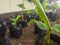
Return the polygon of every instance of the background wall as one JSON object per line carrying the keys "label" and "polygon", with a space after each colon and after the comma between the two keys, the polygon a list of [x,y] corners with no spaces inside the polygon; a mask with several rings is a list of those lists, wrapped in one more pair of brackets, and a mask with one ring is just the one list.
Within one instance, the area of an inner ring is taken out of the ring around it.
{"label": "background wall", "polygon": [[0,13],[2,13],[9,12],[10,8],[9,10],[9,0],[0,0]]}
{"label": "background wall", "polygon": [[[23,10],[16,5],[19,4],[23,2],[23,0],[0,0],[0,14],[2,13],[6,13],[13,12],[20,11]],[[24,3],[27,9],[34,9],[34,5],[30,3],[27,1],[24,2]]]}

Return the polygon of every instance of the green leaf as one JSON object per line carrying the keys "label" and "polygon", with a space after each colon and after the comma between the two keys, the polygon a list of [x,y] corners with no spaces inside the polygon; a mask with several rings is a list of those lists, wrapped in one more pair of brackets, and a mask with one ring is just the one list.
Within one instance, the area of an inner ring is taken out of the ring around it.
{"label": "green leaf", "polygon": [[19,6],[21,8],[25,9],[25,8],[24,4],[20,4],[16,5]]}
{"label": "green leaf", "polygon": [[48,5],[47,6],[47,2],[50,0],[44,0],[42,4],[43,8],[46,9]]}
{"label": "green leaf", "polygon": [[18,15],[16,18],[16,23],[21,17],[21,15]]}
{"label": "green leaf", "polygon": [[32,12],[30,10],[26,10],[26,13],[29,14]]}
{"label": "green leaf", "polygon": [[30,24],[34,23],[34,19],[33,19],[29,21],[28,24]]}
{"label": "green leaf", "polygon": [[33,19],[29,21],[28,24],[31,24],[35,22],[40,29],[47,30],[47,28],[45,24],[39,21],[37,21]]}
{"label": "green leaf", "polygon": [[10,18],[11,22],[12,20],[12,25],[16,25],[17,21],[21,18],[21,15],[19,15],[15,18]]}
{"label": "green leaf", "polygon": [[44,39],[47,43],[48,39],[48,35],[45,35],[44,38]]}
{"label": "green leaf", "polygon": [[39,15],[39,16],[44,22],[48,29],[49,31],[50,25],[50,24],[47,17],[41,4],[39,1],[40,0],[32,0],[33,2],[36,6],[36,11]]}
{"label": "green leaf", "polygon": [[48,35],[45,35],[44,38],[46,45],[48,45],[47,42],[49,43],[49,39]]}
{"label": "green leaf", "polygon": [[31,11],[32,14],[36,14],[36,11],[34,10]]}
{"label": "green leaf", "polygon": [[16,23],[14,22],[12,22],[12,25],[16,26]]}
{"label": "green leaf", "polygon": [[16,21],[15,18],[10,18],[11,21],[15,22]]}
{"label": "green leaf", "polygon": [[51,29],[56,32],[59,33],[60,33],[60,24],[56,24],[52,26]]}
{"label": "green leaf", "polygon": [[47,30],[47,28],[45,24],[39,21],[34,20],[34,23],[35,21],[37,25],[40,29]]}

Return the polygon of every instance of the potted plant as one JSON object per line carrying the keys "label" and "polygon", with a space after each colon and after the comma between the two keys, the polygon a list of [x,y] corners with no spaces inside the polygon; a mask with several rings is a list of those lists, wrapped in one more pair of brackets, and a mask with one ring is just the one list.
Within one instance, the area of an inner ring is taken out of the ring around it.
{"label": "potted plant", "polygon": [[49,42],[51,41],[50,36],[51,38],[51,31],[56,31],[54,32],[60,33],[60,24],[56,24],[51,26],[47,17],[41,4],[39,1],[40,0],[33,0],[31,1],[35,4],[36,8],[36,12],[40,15],[38,15],[40,19],[41,17],[41,20],[39,21],[35,20],[31,20],[29,23],[35,22],[38,26],[40,29],[45,30],[46,30],[46,34],[43,36],[45,41],[45,44],[42,45],[53,45]]}
{"label": "potted plant", "polygon": [[[4,20],[1,18],[0,19],[0,35],[3,36],[5,36],[7,28],[6,29],[6,24]],[[1,35],[1,34],[2,34],[3,35]]]}
{"label": "potted plant", "polygon": [[37,17],[35,10],[26,10],[25,14],[26,12],[25,16],[25,20],[26,18],[28,23],[31,19],[39,19],[35,17]]}
{"label": "potted plant", "polygon": [[[7,27],[5,22],[0,16],[0,45],[11,45],[10,41],[7,36],[6,33]],[[7,42],[8,42],[8,43],[7,44]]]}
{"label": "potted plant", "polygon": [[32,11],[28,9],[24,12],[25,7],[24,4],[24,0],[22,4],[18,4],[19,7],[22,8],[22,16],[21,21],[18,22],[22,24],[22,27],[26,27],[27,25],[27,21],[28,23],[31,19],[35,19],[33,18],[37,15],[35,15],[35,11]]}
{"label": "potted plant", "polygon": [[22,4],[18,4],[19,7],[22,8],[22,16],[20,17],[23,17],[19,20],[22,20],[18,22],[18,23],[22,24],[23,29],[25,27],[27,27],[27,21],[28,20],[24,19],[24,10],[25,8],[24,4],[24,0],[23,1],[23,3]]}
{"label": "potted plant", "polygon": [[10,20],[8,24],[9,24],[8,27],[10,31],[10,36],[14,38],[19,38],[22,34],[22,25],[21,24],[17,25],[17,21],[21,18],[21,15],[17,15],[16,17],[10,17],[9,20]]}

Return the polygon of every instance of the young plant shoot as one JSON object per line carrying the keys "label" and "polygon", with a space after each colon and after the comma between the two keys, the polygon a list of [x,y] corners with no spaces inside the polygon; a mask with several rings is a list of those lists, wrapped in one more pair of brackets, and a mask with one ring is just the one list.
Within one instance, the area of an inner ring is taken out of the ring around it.
{"label": "young plant shoot", "polygon": [[21,18],[21,15],[19,15],[15,18],[10,18],[11,22],[12,20],[12,25],[16,26],[17,25],[17,21]]}
{"label": "young plant shoot", "polygon": [[24,19],[24,13],[23,15],[25,7],[24,4],[24,0],[23,1],[23,3],[22,4],[18,4],[19,7],[22,8],[22,22]]}
{"label": "young plant shoot", "polygon": [[[51,31],[54,31],[60,33],[60,24],[55,24],[56,25],[50,26],[50,24],[49,21],[44,11],[43,7],[42,7],[41,3],[39,2],[39,0],[32,0],[32,1],[35,4],[36,7],[35,7],[36,11],[38,13],[39,18],[41,18],[42,21],[38,21],[33,19],[33,20],[30,21],[29,23],[33,23],[33,22],[36,22],[37,25],[39,28],[47,31],[47,34],[44,37],[46,43],[46,45],[50,45],[50,33],[51,33]],[[43,22],[42,22],[43,21]]]}

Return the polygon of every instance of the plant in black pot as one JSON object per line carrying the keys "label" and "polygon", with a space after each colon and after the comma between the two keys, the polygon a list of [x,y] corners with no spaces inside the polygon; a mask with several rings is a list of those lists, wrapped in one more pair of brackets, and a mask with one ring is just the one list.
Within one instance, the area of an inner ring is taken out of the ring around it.
{"label": "plant in black pot", "polygon": [[[39,18],[41,18],[41,20],[40,21],[37,21],[37,20],[33,20],[29,22],[35,22],[39,28],[46,31],[46,34],[43,37],[45,41],[45,43],[41,44],[42,42],[40,41],[40,44],[38,44],[38,45],[55,45],[56,44],[56,45],[59,45],[55,43],[55,44],[53,44],[53,42],[51,43],[51,38],[50,37],[51,37],[51,31],[55,31],[55,32],[60,33],[60,24],[55,24],[55,25],[53,25],[52,26],[50,25],[49,21],[44,11],[43,7],[42,7],[41,3],[39,2],[39,0],[32,0],[32,1],[34,3],[36,7],[35,8],[36,8],[36,12],[39,14],[38,16],[39,16]],[[40,39],[41,40],[41,39]],[[36,45],[37,45],[37,44]]]}
{"label": "plant in black pot", "polygon": [[[1,18],[0,19],[0,33],[4,36],[5,36],[7,28],[6,29],[6,24],[4,20]],[[2,34],[2,32],[3,32],[3,33]]]}
{"label": "plant in black pot", "polygon": [[27,21],[28,23],[32,18],[33,20],[35,16],[36,16],[34,12],[34,11],[27,9],[25,12],[25,18]]}
{"label": "plant in black pot", "polygon": [[20,20],[22,21],[19,21],[20,25],[21,23],[23,28],[26,27],[27,27],[27,21],[28,20],[24,19],[24,11],[25,7],[24,4],[24,0],[23,1],[23,3],[22,4],[18,4],[19,7],[22,8],[22,18]]}
{"label": "plant in black pot", "polygon": [[37,11],[33,10],[31,12],[31,19],[35,19],[37,16],[36,12]]}
{"label": "plant in black pot", "polygon": [[25,11],[25,18],[27,21],[28,23],[30,21],[31,17],[31,9],[30,11],[29,9]]}
{"label": "plant in black pot", "polygon": [[7,36],[6,33],[7,28],[6,25],[5,21],[1,18],[0,19],[0,45],[11,45],[10,41]]}
{"label": "plant in black pot", "polygon": [[[27,26],[27,22],[29,22],[32,18],[33,20],[35,16],[36,15],[32,13],[34,12],[34,13],[36,12],[29,10],[28,8],[24,14],[25,5],[24,7],[24,0],[22,4],[18,4],[19,7],[22,8],[22,18],[17,22],[20,23],[21,23],[23,28]],[[20,20],[21,20],[21,21],[20,22]]]}
{"label": "plant in black pot", "polygon": [[21,24],[17,25],[17,21],[21,18],[21,15],[17,15],[17,17],[16,18],[12,18],[11,16],[10,21],[11,21],[8,27],[9,27],[10,32],[10,36],[14,38],[19,38],[22,34],[22,25]]}
{"label": "plant in black pot", "polygon": [[[12,22],[10,19],[6,19],[6,22],[7,26],[11,25],[11,21]],[[10,16],[9,18],[16,18],[18,16],[16,15],[12,15],[14,16]]]}
{"label": "plant in black pot", "polygon": [[28,21],[26,22],[28,22],[32,19],[34,19],[39,20],[39,19],[38,15],[37,15],[35,10],[26,10],[26,16],[27,14],[26,18]]}

